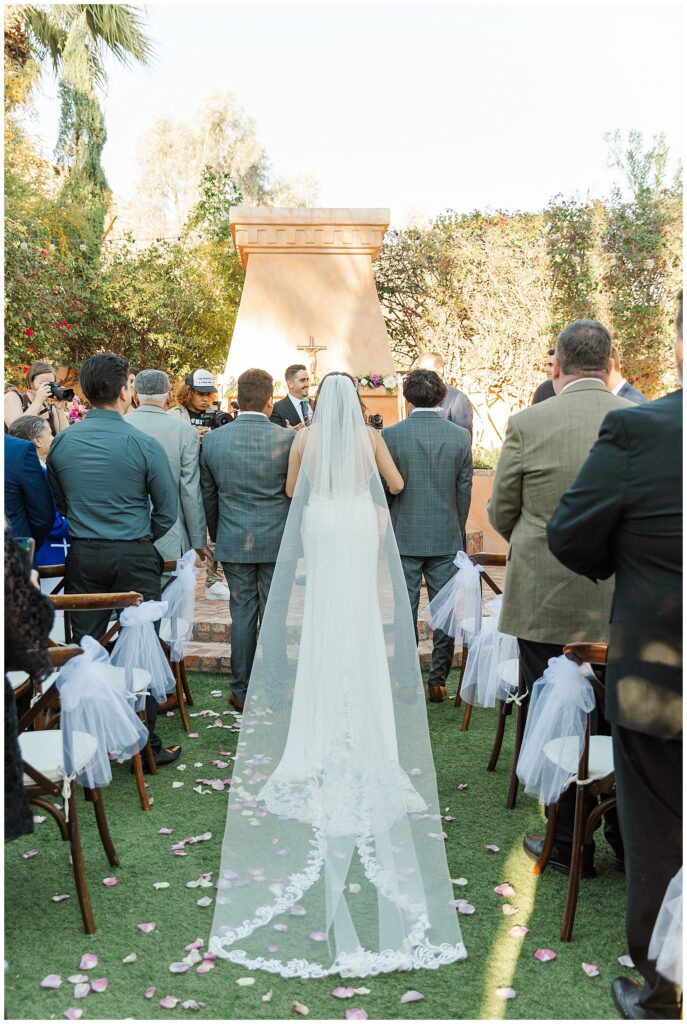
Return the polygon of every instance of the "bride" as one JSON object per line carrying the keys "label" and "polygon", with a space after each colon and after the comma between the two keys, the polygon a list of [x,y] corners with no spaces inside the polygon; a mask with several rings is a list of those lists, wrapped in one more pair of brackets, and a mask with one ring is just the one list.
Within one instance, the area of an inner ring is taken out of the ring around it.
{"label": "bride", "polygon": [[286,488],[292,502],[267,603],[245,705],[233,773],[210,951],[237,964],[290,977],[363,976],[410,968],[436,968],[465,957],[447,865],[423,689],[407,592],[380,475],[394,494],[404,485],[380,434],[366,427],[353,377],[331,372],[321,382],[312,425],[295,435]]}

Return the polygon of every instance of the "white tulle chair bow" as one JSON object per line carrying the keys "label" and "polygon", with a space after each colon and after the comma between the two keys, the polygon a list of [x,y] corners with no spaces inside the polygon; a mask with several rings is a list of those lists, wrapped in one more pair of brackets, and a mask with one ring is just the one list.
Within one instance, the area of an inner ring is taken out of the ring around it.
{"label": "white tulle chair bow", "polygon": [[[167,614],[167,602],[146,601],[137,606],[125,609],[120,616],[121,629],[110,658],[110,664],[126,669],[127,686],[132,693],[135,688],[134,679],[134,670],[141,669],[150,674],[150,692],[158,703],[164,703],[168,693],[175,689],[175,680],[156,634],[153,624]],[[145,699],[141,698],[137,704],[136,710],[141,710]]]}
{"label": "white tulle chair bow", "polygon": [[433,630],[440,630],[449,635],[455,637],[460,633],[477,634],[481,627],[482,605],[480,575],[483,569],[473,563],[467,554],[462,550],[457,553],[454,562],[458,570],[452,578],[439,592],[419,616],[423,620],[428,622]]}
{"label": "white tulle chair bow", "polygon": [[161,628],[161,638],[170,643],[170,661],[179,662],[183,660],[187,643],[190,641],[195,620],[195,595],[196,581],[199,571],[196,567],[196,553],[192,548],[178,560],[176,570],[171,574],[174,578],[164,592],[164,597],[167,607]]}
{"label": "white tulle chair bow", "polygon": [[667,888],[653,931],[647,956],[656,962],[656,971],[663,977],[682,987],[683,975],[683,867],[671,880]]}
{"label": "white tulle chair bow", "polygon": [[499,595],[485,605],[485,609],[489,614],[482,619],[482,626],[479,632],[470,643],[470,654],[467,661],[460,692],[462,698],[467,704],[485,707],[494,707],[497,699],[504,700],[509,697],[514,687],[504,678],[504,672],[498,670],[507,663],[518,659],[518,646],[517,639],[498,630],[499,617],[503,598]]}
{"label": "white tulle chair bow", "polygon": [[111,685],[109,658],[104,648],[93,638],[85,636],[80,643],[84,653],[66,663],[56,680],[61,706],[60,729],[63,741],[65,780],[74,779],[87,788],[101,788],[109,784],[112,778],[110,755],[119,760],[129,759],[144,747],[148,737],[147,730],[134,712],[124,694]]}
{"label": "white tulle chair bow", "polygon": [[588,677],[591,672],[590,665],[580,666],[563,655],[550,660],[543,676],[535,682],[531,695],[528,717],[517,767],[517,775],[524,784],[525,792],[547,805],[555,803],[575,775],[583,750],[587,716],[595,706],[594,691]]}

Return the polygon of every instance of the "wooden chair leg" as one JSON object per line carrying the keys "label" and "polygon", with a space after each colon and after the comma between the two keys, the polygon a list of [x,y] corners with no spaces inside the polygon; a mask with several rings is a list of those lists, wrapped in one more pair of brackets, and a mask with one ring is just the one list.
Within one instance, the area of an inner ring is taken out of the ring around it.
{"label": "wooden chair leg", "polygon": [[454,702],[454,707],[460,707],[462,703],[461,690],[463,679],[465,672],[469,650],[464,641],[462,644],[461,657],[461,662],[456,694]]}
{"label": "wooden chair leg", "polygon": [[578,785],[576,789],[576,797],[571,858],[567,894],[562,927],[560,935],[561,941],[567,942],[571,940],[581,877],[584,846],[585,826],[585,787]]}
{"label": "wooden chair leg", "polygon": [[77,892],[85,931],[89,935],[94,934],[96,930],[84,868],[83,856],[81,847],[75,795],[75,787],[73,787],[68,801],[69,811],[69,820],[67,824],[68,829],[71,857]]}
{"label": "wooden chair leg", "polygon": [[93,805],[98,829],[102,845],[111,866],[116,867],[120,864],[109,830],[104,808],[101,791],[97,789],[84,789],[85,799]]}
{"label": "wooden chair leg", "polygon": [[177,700],[177,704],[184,731],[189,732],[191,731],[190,721],[187,714],[185,695],[180,667],[180,663],[173,662],[172,666],[175,683]]}
{"label": "wooden chair leg", "polygon": [[[142,759],[140,753],[136,753],[132,758],[132,766],[142,811],[150,811],[150,803],[145,785],[143,772]],[[154,757],[152,757],[152,747],[150,753],[154,764]],[[145,750],[150,747],[149,741]]]}
{"label": "wooden chair leg", "polygon": [[183,689],[185,695],[187,706],[194,706],[194,702],[190,688],[184,659],[183,658],[179,664],[179,669],[181,677]]}
{"label": "wooden chair leg", "polygon": [[559,803],[558,802],[549,806],[547,826],[543,847],[539,858],[535,864],[533,869],[533,873],[538,874],[542,874],[547,866],[551,853],[554,844],[559,812]]}
{"label": "wooden chair leg", "polygon": [[[154,775],[157,774],[157,766],[155,762],[154,755],[149,736],[144,749],[146,759],[146,763],[149,773]],[[147,726],[147,718],[145,708],[137,713],[142,722]],[[136,770],[134,765],[134,771]]]}
{"label": "wooden chair leg", "polygon": [[521,671],[518,689],[518,695],[520,699],[517,710],[514,752],[510,783],[506,803],[506,809],[514,809],[516,805],[519,782],[516,770],[522,744],[527,718],[527,700],[525,696],[525,689]]}
{"label": "wooden chair leg", "polygon": [[61,812],[57,810],[51,802],[37,798],[31,798],[29,802],[31,806],[41,809],[49,813],[56,822],[60,830],[62,841],[69,841],[69,834],[67,825]]}
{"label": "wooden chair leg", "polygon": [[498,701],[499,707],[495,737],[489,761],[486,769],[489,773],[495,771],[499,758],[505,732],[506,719],[511,713],[512,705],[504,701]]}
{"label": "wooden chair leg", "polygon": [[460,729],[461,732],[465,732],[468,730],[473,708],[473,704],[466,703],[464,711],[463,718]]}

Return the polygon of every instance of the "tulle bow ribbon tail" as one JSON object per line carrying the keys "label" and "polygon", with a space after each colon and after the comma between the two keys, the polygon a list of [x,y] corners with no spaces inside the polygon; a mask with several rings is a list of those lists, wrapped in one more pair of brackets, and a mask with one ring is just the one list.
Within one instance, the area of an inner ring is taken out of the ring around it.
{"label": "tulle bow ribbon tail", "polygon": [[460,691],[462,699],[468,704],[484,707],[494,707],[497,700],[508,700],[517,685],[504,678],[503,668],[510,662],[514,662],[518,657],[519,652],[516,638],[499,631],[498,626],[503,597],[498,595],[484,606],[488,614],[483,617],[481,628],[477,636],[470,641],[470,651]]}
{"label": "tulle bow ribbon tail", "polygon": [[588,665],[582,667],[563,655],[550,660],[543,676],[534,683],[521,751],[517,766],[517,774],[529,795],[535,796],[546,805],[556,802],[576,773],[583,748],[587,715],[593,710],[595,701],[593,688],[587,677],[591,670]]}
{"label": "tulle bow ribbon tail", "polygon": [[164,592],[164,598],[167,604],[166,618],[170,619],[171,626],[170,659],[175,662],[183,660],[187,643],[191,638],[195,617],[195,593],[196,581],[199,571],[196,567],[196,553],[192,548],[177,561],[177,569],[171,574],[175,578]]}
{"label": "tulle bow ribbon tail", "polygon": [[146,601],[138,606],[125,609],[120,616],[121,629],[110,659],[112,665],[124,668],[126,672],[127,687],[133,692],[134,688],[134,669],[145,670],[150,676],[150,692],[158,703],[164,703],[167,694],[175,688],[175,681],[161,646],[153,624],[167,614],[167,602]]}
{"label": "tulle bow ribbon tail", "polygon": [[452,578],[437,594],[419,617],[428,622],[433,630],[440,630],[451,636],[456,637],[463,631],[472,635],[477,634],[481,628],[482,608],[480,575],[483,570],[481,566],[475,565],[464,551],[460,550],[453,561],[458,570]]}
{"label": "tulle bow ribbon tail", "polygon": [[106,650],[95,640],[87,635],[79,642],[85,652],[66,663],[55,680],[60,694],[61,715],[60,723],[63,739],[64,772],[66,780],[76,779],[79,784],[89,788],[100,788],[109,784],[112,778],[109,754],[119,760],[129,759],[147,743],[147,730],[132,709],[124,693],[113,685],[112,672]]}

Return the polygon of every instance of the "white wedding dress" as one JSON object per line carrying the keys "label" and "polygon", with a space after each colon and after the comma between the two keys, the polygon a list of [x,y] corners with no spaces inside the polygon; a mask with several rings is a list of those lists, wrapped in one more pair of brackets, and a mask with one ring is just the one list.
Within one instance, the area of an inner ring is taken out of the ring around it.
{"label": "white wedding dress", "polygon": [[304,449],[302,464],[271,587],[246,701],[233,776],[210,950],[247,968],[268,970],[286,977],[365,976],[398,969],[432,968],[465,958],[446,859],[422,684],[407,593],[384,493],[355,389],[347,376],[333,375],[324,382]]}

